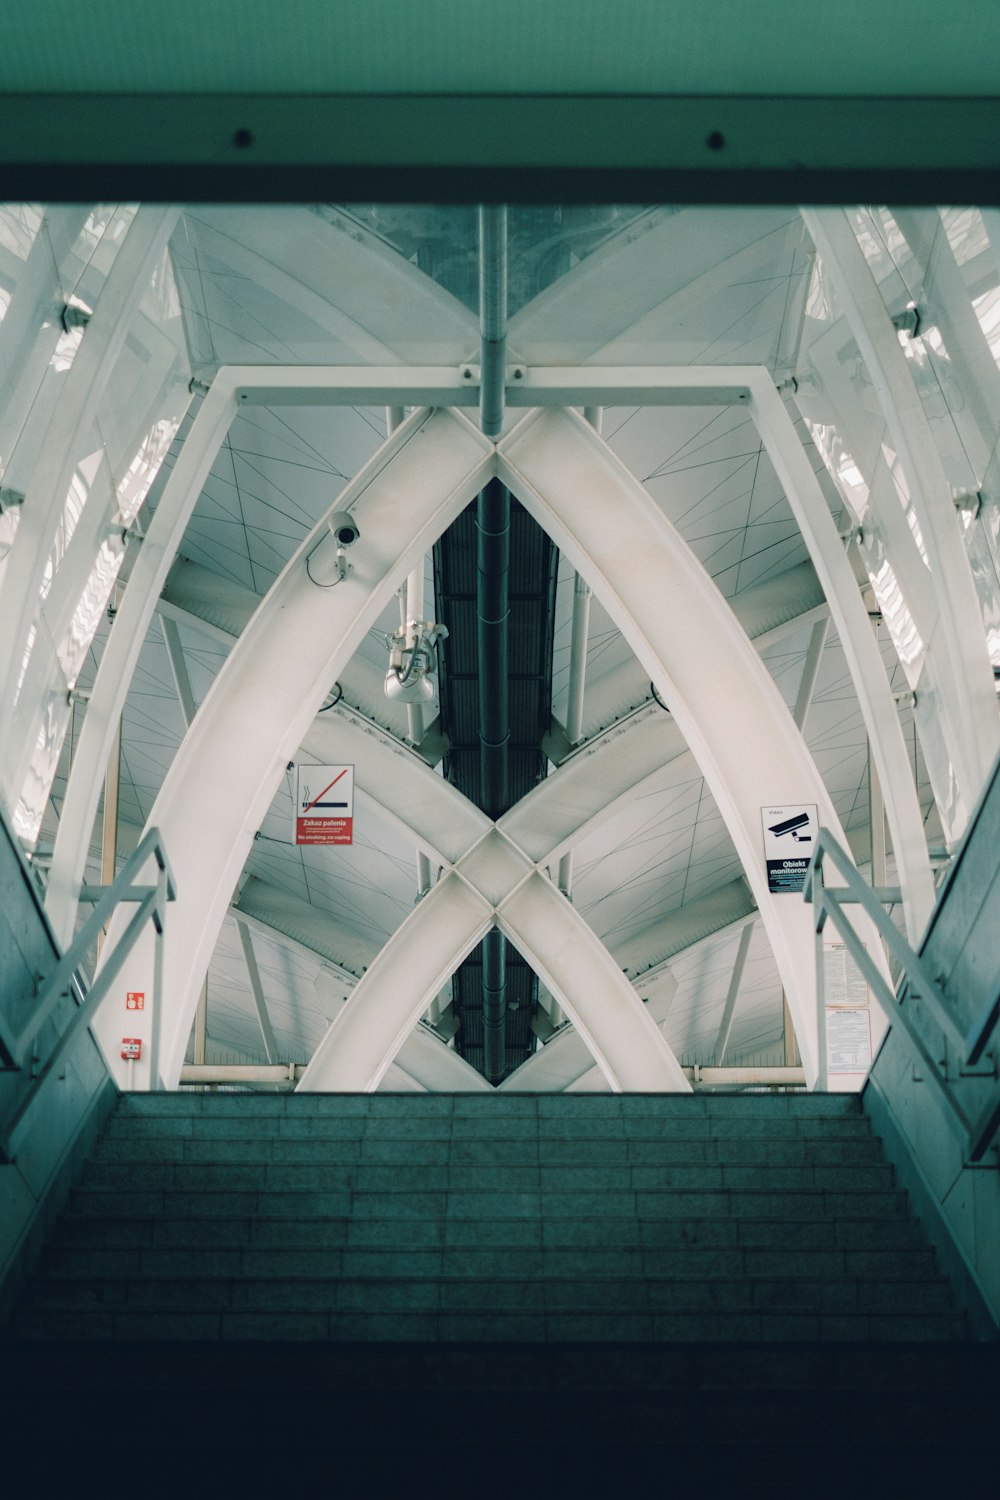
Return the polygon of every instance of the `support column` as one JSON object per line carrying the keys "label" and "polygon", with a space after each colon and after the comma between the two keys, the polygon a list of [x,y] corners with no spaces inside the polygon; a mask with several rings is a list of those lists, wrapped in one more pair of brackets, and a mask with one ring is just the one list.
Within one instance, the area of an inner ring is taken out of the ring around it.
{"label": "support column", "polygon": [[[151,813],[151,824],[160,828],[176,877],[178,898],[172,907],[165,977],[162,1070],[167,1087],[176,1083],[204,976],[235,886],[265,811],[328,691],[416,561],[492,475],[493,449],[469,421],[447,410],[414,412],[335,500],[336,508],[354,513],[361,535],[349,553],[347,576],[337,582],[333,540],[324,517],[283,570],[226,661],[171,766]],[[152,952],[141,937],[123,970],[131,988],[144,989]],[[94,1028],[114,1066],[114,1046],[103,1011]]]}
{"label": "support column", "polygon": [[279,1054],[267,1007],[250,932],[246,924],[238,921],[237,925],[251,989],[251,993],[261,1033],[267,1062],[271,1064],[279,1062]]}
{"label": "support column", "polygon": [[5,643],[0,659],[0,766],[11,766],[15,758],[11,745],[16,688],[37,613],[40,588],[76,462],[83,455],[95,415],[107,389],[119,353],[154,266],[177,220],[179,209],[149,205],[138,210],[112,266],[73,363],[67,374],[39,459],[25,488],[26,498],[11,554],[0,611],[0,637]]}
{"label": "support column", "polygon": [[1000,726],[992,670],[986,646],[982,618],[945,471],[916,388],[885,305],[844,210],[802,210],[806,225],[844,306],[849,326],[873,381],[930,559],[940,618],[940,630],[944,659],[938,664],[943,710],[954,716],[955,769],[969,816],[990,773],[1000,739]]}
{"label": "support column", "polygon": [[752,374],[750,408],[767,452],[801,530],[828,603],[886,791],[886,807],[902,890],[907,933],[911,943],[919,942],[933,907],[935,898],[921,811],[896,707],[858,586],[821,488],[785,406],[766,370]]}
{"label": "support column", "polygon": [[724,1065],[732,1030],[737,999],[742,981],[753,932],[753,923],[748,922],[742,930],[725,1002],[719,1031],[714,1050],[714,1066],[719,1067]]}
{"label": "support column", "polygon": [[232,377],[220,371],[200,407],[186,441],[167,480],[157,508],[136,559],[100,663],[68,783],[55,844],[46,904],[57,938],[65,947],[72,938],[81,883],[100,792],[101,777],[142,646],[169,570],[203,486],[230,425],[235,409],[235,385]]}
{"label": "support column", "polygon": [[711,790],[742,861],[795,1014],[807,1076],[814,1081],[817,1063],[816,976],[811,916],[806,906],[769,892],[763,861],[761,809],[777,800],[817,804],[820,824],[837,831],[840,821],[820,775],[776,687],[721,594],[651,498],[599,437],[571,411],[529,414],[499,445],[500,473],[591,584],[666,701]]}

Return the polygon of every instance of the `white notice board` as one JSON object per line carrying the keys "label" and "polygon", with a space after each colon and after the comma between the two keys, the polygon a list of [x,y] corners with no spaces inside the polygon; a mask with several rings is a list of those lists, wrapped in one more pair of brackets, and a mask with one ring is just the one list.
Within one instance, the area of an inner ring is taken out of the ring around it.
{"label": "white notice board", "polygon": [[827,1071],[829,1075],[839,1074],[868,1073],[872,1060],[872,1044],[870,1008],[831,1007],[826,1009],[826,1021]]}

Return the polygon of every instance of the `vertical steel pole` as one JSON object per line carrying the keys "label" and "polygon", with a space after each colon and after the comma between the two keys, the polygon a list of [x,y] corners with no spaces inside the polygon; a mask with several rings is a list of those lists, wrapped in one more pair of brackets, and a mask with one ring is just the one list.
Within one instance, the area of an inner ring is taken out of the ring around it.
{"label": "vertical steel pole", "polygon": [[481,351],[480,408],[482,432],[494,440],[500,436],[504,421],[507,318],[507,208],[502,205],[483,206],[479,210],[479,262]]}
{"label": "vertical steel pole", "polygon": [[[583,709],[592,590],[579,573],[574,576],[574,590],[568,690],[565,732],[570,744],[576,746],[582,735]],[[573,850],[560,857],[557,878],[558,888],[571,900],[572,892]],[[589,407],[584,409],[584,418],[600,436],[602,428],[603,407]]]}
{"label": "vertical steel pole", "polygon": [[783,1027],[783,1043],[784,1065],[788,1067],[796,1067],[800,1065],[801,1061],[793,1026],[790,1009],[785,992],[782,989]]}
{"label": "vertical steel pole", "polygon": [[208,995],[207,979],[203,985],[195,1017],[194,1027],[193,1060],[194,1064],[200,1066],[205,1064],[206,1058],[207,1025],[207,1005]]}
{"label": "vertical steel pole", "polygon": [[[114,734],[105,773],[104,795],[102,821],[101,868],[101,885],[111,885],[116,877],[119,810],[122,724],[119,718]],[[106,929],[98,936],[98,958],[101,951],[106,933]]]}
{"label": "vertical steel pole", "polygon": [[724,1063],[731,1035],[735,1012],[735,1007],[744,973],[751,940],[753,935],[753,923],[748,921],[742,930],[725,1003],[724,1010],[714,1054],[716,1066],[721,1067]]}

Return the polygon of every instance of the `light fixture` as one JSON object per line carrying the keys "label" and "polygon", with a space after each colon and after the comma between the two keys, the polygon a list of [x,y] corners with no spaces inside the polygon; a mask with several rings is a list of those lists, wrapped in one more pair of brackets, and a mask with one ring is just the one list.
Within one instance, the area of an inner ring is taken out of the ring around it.
{"label": "light fixture", "polygon": [[387,640],[390,654],[384,689],[386,697],[391,701],[414,705],[430,702],[434,696],[434,687],[428,675],[434,668],[434,649],[437,641],[448,636],[447,628],[434,622],[413,620],[399,627]]}

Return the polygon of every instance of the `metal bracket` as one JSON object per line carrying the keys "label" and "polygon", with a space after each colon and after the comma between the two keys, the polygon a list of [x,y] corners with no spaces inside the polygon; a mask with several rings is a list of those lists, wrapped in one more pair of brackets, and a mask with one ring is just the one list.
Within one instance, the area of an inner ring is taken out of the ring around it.
{"label": "metal bracket", "polygon": [[63,305],[60,314],[60,319],[64,332],[68,334],[74,331],[84,329],[91,319],[92,313],[82,306],[67,303]]}
{"label": "metal bracket", "polygon": [[549,730],[542,736],[540,747],[549,760],[558,767],[568,756],[572,754],[575,748],[566,735],[564,726],[552,715]]}
{"label": "metal bracket", "polygon": [[892,324],[898,333],[904,333],[912,338],[919,337],[921,329],[921,318],[919,310],[915,304],[912,304],[891,318]]}
{"label": "metal bracket", "polygon": [[[481,382],[481,367],[477,364],[461,364],[459,368],[459,376],[463,384],[471,386],[478,386]],[[506,385],[526,382],[527,377],[527,366],[519,364],[507,364],[505,372]]]}
{"label": "metal bracket", "polygon": [[976,491],[957,495],[953,497],[953,503],[957,511],[969,515],[972,519],[978,519],[982,508],[983,498],[981,492]]}

